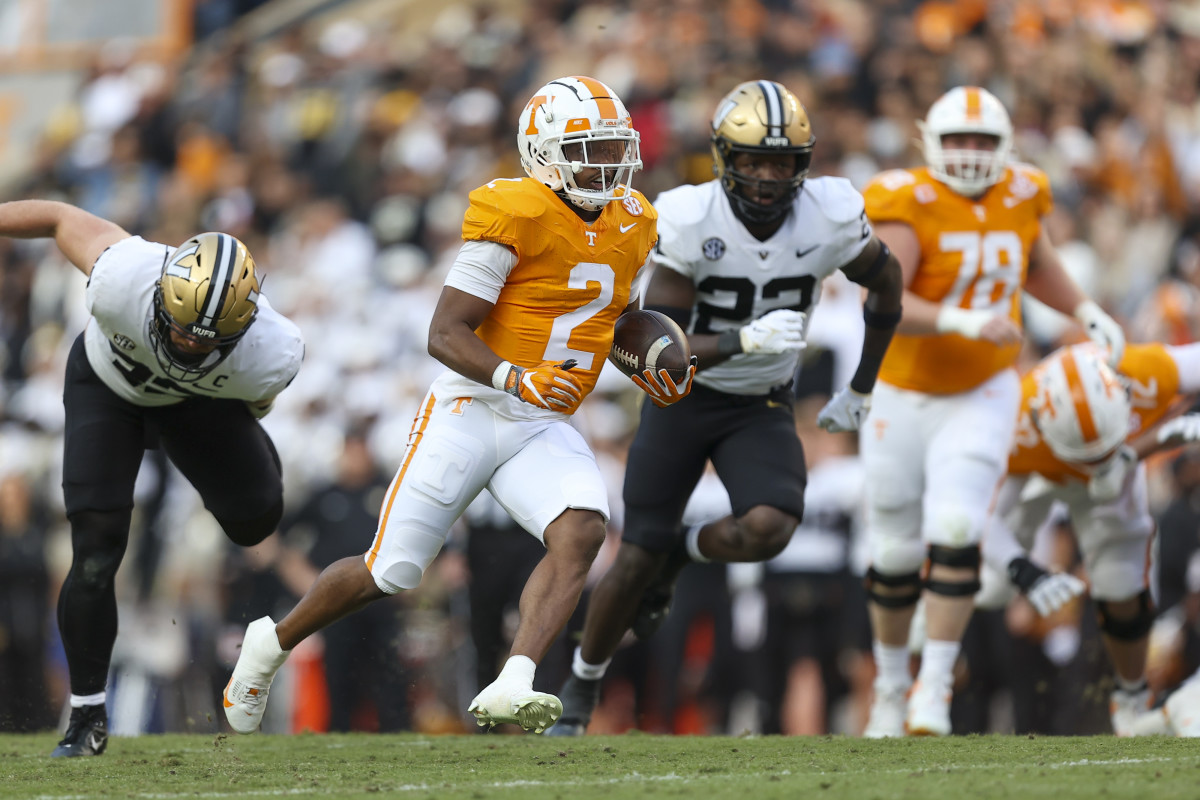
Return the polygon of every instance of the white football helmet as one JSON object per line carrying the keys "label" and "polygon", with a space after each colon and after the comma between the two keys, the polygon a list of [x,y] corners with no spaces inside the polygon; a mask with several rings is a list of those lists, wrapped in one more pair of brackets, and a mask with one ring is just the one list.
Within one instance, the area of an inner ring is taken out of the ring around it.
{"label": "white football helmet", "polygon": [[[573,203],[584,210],[599,210],[607,203],[625,195],[634,172],[641,169],[639,134],[632,126],[631,117],[620,99],[607,85],[590,77],[574,76],[556,79],[541,87],[526,105],[518,124],[518,146],[521,160],[526,173],[552,190],[563,193]],[[618,162],[589,158],[589,143],[615,141],[623,144],[623,156]],[[583,169],[600,169],[602,185],[599,189],[581,188],[575,183],[575,176]],[[578,159],[571,160],[564,155],[564,144],[579,143],[582,147]]]}
{"label": "white football helmet", "polygon": [[[932,104],[924,121],[917,122],[922,134],[924,156],[931,175],[954,191],[968,197],[976,197],[1000,180],[1011,156],[1013,141],[1013,127],[1008,113],[999,99],[983,88],[971,86],[953,88]],[[997,137],[998,141],[995,150],[947,150],[943,149],[942,136],[956,133],[978,133]]]}
{"label": "white football helmet", "polygon": [[1036,372],[1037,392],[1032,402],[1033,419],[1044,440],[1056,456],[1065,461],[1077,464],[1095,465],[1116,452],[1129,433],[1132,410],[1128,390],[1105,360],[1102,353],[1091,344],[1066,347],[1046,359]]}

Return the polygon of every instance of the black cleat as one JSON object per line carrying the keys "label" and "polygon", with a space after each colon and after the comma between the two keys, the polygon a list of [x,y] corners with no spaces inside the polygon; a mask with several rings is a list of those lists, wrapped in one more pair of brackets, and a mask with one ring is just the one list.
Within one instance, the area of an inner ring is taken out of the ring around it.
{"label": "black cleat", "polygon": [[107,716],[104,704],[72,708],[69,724],[65,735],[51,754],[51,757],[99,756],[105,751],[107,744]]}
{"label": "black cleat", "polygon": [[601,680],[587,680],[581,679],[572,674],[564,684],[559,694],[563,707],[563,714],[554,725],[546,731],[545,735],[553,737],[572,737],[585,735],[592,714],[599,702]]}
{"label": "black cleat", "polygon": [[674,581],[664,583],[657,579],[643,593],[634,620],[629,628],[637,639],[643,641],[648,640],[664,623],[668,615],[674,592]]}
{"label": "black cleat", "polygon": [[680,535],[674,548],[668,555],[657,573],[643,593],[630,629],[637,639],[644,641],[650,638],[664,623],[669,612],[678,578],[683,568],[692,561],[685,547],[686,527]]}

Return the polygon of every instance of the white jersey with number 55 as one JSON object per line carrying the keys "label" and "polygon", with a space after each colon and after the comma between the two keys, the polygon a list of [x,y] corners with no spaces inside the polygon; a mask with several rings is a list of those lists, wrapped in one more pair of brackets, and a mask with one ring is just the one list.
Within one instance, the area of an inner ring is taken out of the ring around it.
{"label": "white jersey with number 55", "polygon": [[[795,206],[780,229],[766,241],[757,240],[735,216],[719,181],[683,186],[662,193],[654,203],[659,212],[659,242],[652,256],[657,265],[675,270],[691,279],[696,286],[696,303],[687,333],[712,334],[735,330],[776,309],[792,309],[809,314],[820,298],[822,280],[857,257],[871,238],[872,230],[864,212],[863,198],[846,179],[823,177],[807,179],[793,201]],[[724,393],[759,396],[791,380],[798,365],[798,352],[775,354],[739,354],[696,375],[695,382]]]}

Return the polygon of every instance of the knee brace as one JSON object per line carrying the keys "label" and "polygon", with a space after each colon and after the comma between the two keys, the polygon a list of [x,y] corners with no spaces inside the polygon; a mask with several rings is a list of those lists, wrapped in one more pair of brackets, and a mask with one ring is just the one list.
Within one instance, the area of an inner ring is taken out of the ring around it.
{"label": "knee brace", "polygon": [[283,509],[283,500],[281,496],[267,511],[257,517],[246,520],[237,520],[217,519],[230,540],[239,546],[248,547],[260,543],[276,529],[282,517]]}
{"label": "knee brace", "polygon": [[[918,602],[921,592],[921,577],[919,571],[894,575],[889,575],[879,572],[872,566],[866,573],[865,586],[869,599],[882,607],[892,609],[901,609],[913,606]],[[882,594],[878,592],[876,585],[897,589],[906,589],[907,591],[895,594]]]}
{"label": "knee brace", "polygon": [[973,596],[982,587],[979,579],[980,559],[980,551],[978,546],[958,547],[950,547],[934,544],[930,544],[928,552],[928,559],[931,575],[933,564],[952,568],[973,570],[975,576],[968,580],[949,581],[930,578],[926,580],[925,587],[931,592],[948,597],[956,597]]}
{"label": "knee brace", "polygon": [[1138,609],[1133,617],[1122,619],[1116,618],[1111,615],[1109,608],[1111,601],[1096,600],[1101,631],[1113,638],[1124,641],[1136,641],[1148,635],[1153,625],[1155,617],[1148,590],[1143,590],[1136,597],[1138,604]]}

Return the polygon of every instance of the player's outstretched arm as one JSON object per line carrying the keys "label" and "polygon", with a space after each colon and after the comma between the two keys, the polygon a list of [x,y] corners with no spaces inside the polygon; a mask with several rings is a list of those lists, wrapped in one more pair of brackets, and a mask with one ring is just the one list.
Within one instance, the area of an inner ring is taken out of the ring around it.
{"label": "player's outstretched arm", "polygon": [[117,225],[72,205],[56,201],[36,200],[19,200],[0,204],[0,236],[15,238],[53,238],[57,246],[70,262],[89,277],[93,264],[105,249],[131,235]]}
{"label": "player's outstretched arm", "polygon": [[818,425],[831,432],[848,432],[858,430],[869,412],[871,396],[882,361],[901,317],[901,300],[904,294],[904,277],[898,260],[879,239],[873,237],[856,259],[841,268],[846,276],[868,290],[863,310],[866,325],[862,351],[857,369],[848,386],[840,389],[818,415]]}
{"label": "player's outstretched arm", "polygon": [[1124,352],[1125,338],[1123,330],[1119,324],[1093,301],[1089,299],[1066,271],[1044,228],[1033,245],[1025,288],[1029,294],[1054,309],[1079,321],[1090,339],[1108,350],[1108,363],[1114,367],[1119,363]]}

